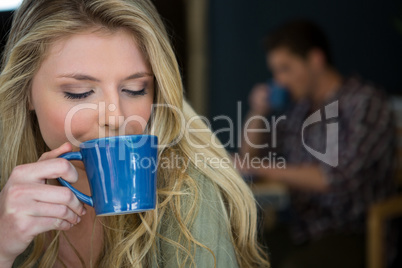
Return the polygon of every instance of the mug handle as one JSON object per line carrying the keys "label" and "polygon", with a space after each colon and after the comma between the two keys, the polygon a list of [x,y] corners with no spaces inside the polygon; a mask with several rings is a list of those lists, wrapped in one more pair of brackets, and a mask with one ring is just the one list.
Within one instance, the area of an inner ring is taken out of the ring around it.
{"label": "mug handle", "polygon": [[[73,187],[70,183],[60,177],[56,179],[64,186],[68,188],[76,195],[78,199],[88,205],[93,207],[93,198],[90,196],[84,194],[79,191]],[[82,155],[80,151],[76,151],[78,152],[68,152],[57,157],[62,158],[63,158],[67,160],[78,160],[82,161]]]}

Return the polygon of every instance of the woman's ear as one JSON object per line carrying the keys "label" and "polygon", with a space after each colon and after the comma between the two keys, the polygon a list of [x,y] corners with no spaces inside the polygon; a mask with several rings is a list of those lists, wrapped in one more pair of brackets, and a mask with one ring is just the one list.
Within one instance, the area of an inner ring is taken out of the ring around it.
{"label": "woman's ear", "polygon": [[321,71],[325,68],[326,68],[326,61],[324,53],[319,49],[312,49],[308,54],[308,60],[310,65],[314,70]]}

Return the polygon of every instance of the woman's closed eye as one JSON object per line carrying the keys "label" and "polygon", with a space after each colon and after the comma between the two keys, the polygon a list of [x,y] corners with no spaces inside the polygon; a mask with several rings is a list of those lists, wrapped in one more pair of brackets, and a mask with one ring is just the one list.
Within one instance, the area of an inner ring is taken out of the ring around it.
{"label": "woman's closed eye", "polygon": [[94,93],[94,92],[95,91],[91,90],[83,93],[78,93],[64,92],[64,94],[65,98],[70,99],[82,99],[86,98]]}
{"label": "woman's closed eye", "polygon": [[[83,99],[88,97],[94,93],[94,92],[95,91],[91,90],[83,93],[78,93],[64,92],[64,97],[68,99]],[[121,91],[127,94],[131,97],[142,96],[147,94],[146,89],[144,88],[141,90],[136,90],[138,91],[132,90],[124,89]]]}
{"label": "woman's closed eye", "polygon": [[144,87],[142,90],[134,91],[135,90],[122,89],[122,91],[126,93],[130,96],[134,97],[138,96],[142,96],[146,94],[147,94],[146,90]]}

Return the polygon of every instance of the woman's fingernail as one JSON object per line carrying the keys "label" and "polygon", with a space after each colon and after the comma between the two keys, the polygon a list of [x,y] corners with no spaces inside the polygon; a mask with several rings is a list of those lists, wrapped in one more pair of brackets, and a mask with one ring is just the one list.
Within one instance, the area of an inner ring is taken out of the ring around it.
{"label": "woman's fingernail", "polygon": [[81,220],[81,218],[79,216],[77,219],[77,225]]}
{"label": "woman's fingernail", "polygon": [[82,215],[84,215],[88,212],[87,211],[85,207],[84,208],[82,212]]}

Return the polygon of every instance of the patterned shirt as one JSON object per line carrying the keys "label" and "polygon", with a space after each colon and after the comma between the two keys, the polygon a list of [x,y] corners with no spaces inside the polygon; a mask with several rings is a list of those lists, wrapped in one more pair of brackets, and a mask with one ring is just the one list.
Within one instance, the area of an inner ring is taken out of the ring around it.
{"label": "patterned shirt", "polygon": [[[291,203],[293,216],[292,225],[292,235],[296,243],[315,239],[332,232],[364,232],[366,225],[366,215],[370,204],[387,196],[393,191],[393,174],[395,149],[396,145],[394,121],[390,106],[385,94],[371,85],[363,82],[356,78],[348,78],[337,92],[320,107],[321,117],[303,128],[303,124],[315,111],[308,100],[297,103],[287,115],[287,118],[278,124],[278,134],[281,151],[286,160],[286,165],[314,164],[319,166],[324,173],[329,186],[329,191],[324,193],[311,192],[291,189]],[[311,148],[323,155],[328,151],[329,165],[312,155]],[[335,112],[328,111],[328,107],[337,108]],[[311,147],[309,152],[305,147]]]}

